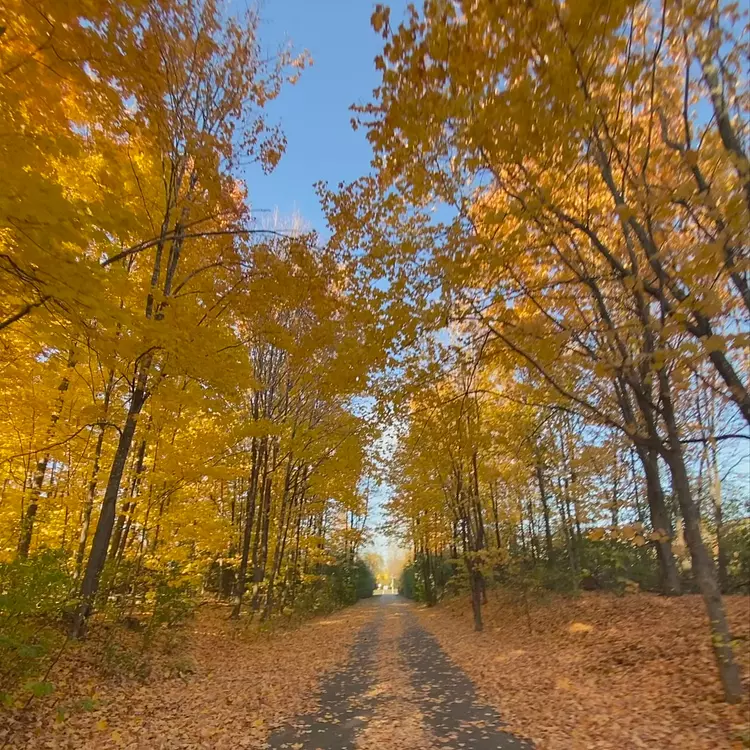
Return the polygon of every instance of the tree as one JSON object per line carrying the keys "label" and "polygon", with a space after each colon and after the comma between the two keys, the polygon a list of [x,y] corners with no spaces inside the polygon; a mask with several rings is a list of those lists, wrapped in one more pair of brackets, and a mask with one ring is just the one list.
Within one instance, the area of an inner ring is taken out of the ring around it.
{"label": "tree", "polygon": [[[734,321],[747,321],[747,277],[740,248],[747,246],[747,206],[743,193],[748,164],[739,142],[721,135],[721,118],[707,123],[697,115],[698,103],[710,100],[716,112],[741,111],[742,48],[732,40],[733,9],[721,17],[708,1],[686,9],[640,3],[609,6],[593,3],[562,5],[553,0],[529,8],[497,3],[473,3],[470,13],[450,2],[426,2],[422,15],[411,7],[403,24],[391,28],[388,8],[378,5],[371,21],[386,41],[376,65],[383,75],[374,103],[358,109],[374,151],[376,174],[325,198],[340,248],[366,247],[365,274],[387,278],[392,295],[426,303],[421,325],[434,326],[433,309],[475,330],[474,340],[487,335],[496,355],[508,357],[524,385],[522,400],[577,415],[598,428],[618,431],[634,447],[645,472],[652,536],[659,552],[664,590],[679,587],[670,544],[671,525],[660,484],[659,463],[667,465],[678,501],[695,572],[712,626],[712,641],[727,700],[739,700],[740,685],[712,558],[704,541],[686,453],[694,434],[682,404],[695,368],[710,367],[721,384],[717,396],[748,422],[747,384],[740,363],[746,340]],[[723,71],[724,99],[718,98],[710,76],[720,48],[728,50]],[[445,222],[431,220],[431,208],[442,203]],[[530,506],[531,539],[536,539],[534,512]],[[696,62],[705,70],[703,78],[693,76]]]}
{"label": "tree", "polygon": [[[3,35],[3,120],[12,136],[3,141],[9,172],[0,197],[5,227],[0,239],[8,295],[0,302],[3,380],[0,392],[0,546],[3,558],[28,558],[28,570],[48,562],[51,549],[79,592],[65,607],[74,610],[70,632],[81,637],[94,609],[104,617],[169,618],[207,591],[233,598],[236,617],[250,598],[251,616],[268,617],[338,606],[367,591],[368,578],[357,555],[367,536],[369,454],[374,428],[355,407],[370,372],[382,362],[382,333],[371,310],[357,302],[344,271],[315,235],[296,228],[257,226],[238,169],[251,158],[271,171],[285,149],[282,133],[264,120],[263,107],[307,62],[285,50],[268,60],[260,56],[256,14],[233,17],[220,2],[108,4],[77,9],[52,1],[32,7],[21,3]],[[40,75],[36,94],[30,82]]]}

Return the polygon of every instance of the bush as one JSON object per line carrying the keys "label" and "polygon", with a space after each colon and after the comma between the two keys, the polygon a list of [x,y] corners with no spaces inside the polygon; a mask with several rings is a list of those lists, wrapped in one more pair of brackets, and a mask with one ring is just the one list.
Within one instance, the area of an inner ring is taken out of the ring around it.
{"label": "bush", "polygon": [[[399,582],[399,591],[405,597],[413,600],[420,601],[420,594],[415,563],[412,562],[405,566],[401,574]],[[424,590],[422,586],[421,594],[423,598]]]}
{"label": "bush", "polygon": [[191,618],[198,603],[203,577],[187,566],[173,561],[164,566],[151,559],[140,562],[134,560],[108,561],[103,572],[96,611],[106,620],[123,623],[131,629],[151,631],[163,625],[172,626]]}
{"label": "bush", "polygon": [[152,626],[166,625],[171,627],[192,617],[195,611],[198,593],[194,586],[188,581],[171,578],[167,575],[158,580],[156,584],[153,608],[150,622]]}
{"label": "bush", "polygon": [[328,593],[334,606],[351,605],[360,599],[372,596],[377,585],[374,575],[365,562],[357,557],[353,562],[341,561],[327,567],[323,575],[327,578]]}
{"label": "bush", "polygon": [[6,618],[35,617],[51,618],[58,619],[73,590],[73,581],[65,566],[65,556],[58,552],[44,551],[25,559],[17,558],[10,563],[0,563],[0,617]]}
{"label": "bush", "polygon": [[727,569],[727,588],[730,593],[750,593],[750,519],[746,518],[728,523],[725,527],[723,540],[728,562]]}
{"label": "bush", "polygon": [[[498,557],[491,548],[476,554],[487,588],[495,585],[537,596],[549,591],[567,594],[576,593],[581,587],[609,590],[622,593],[636,589],[659,590],[659,570],[655,552],[651,545],[637,546],[627,541],[612,539],[597,541],[582,538],[578,543],[577,553],[583,567],[580,571],[574,570],[565,551],[558,548],[552,560],[535,559],[519,553]],[[449,559],[444,556],[432,555],[429,566],[430,584],[437,600],[470,591],[467,567],[462,561]],[[425,570],[424,559],[420,556],[403,569],[400,581],[401,593],[408,598],[418,601],[426,601]],[[738,571],[746,564],[745,570],[750,571],[750,545],[744,559],[740,551],[732,558]],[[750,524],[745,531],[750,539]]]}
{"label": "bush", "polygon": [[295,591],[294,601],[288,602],[292,613],[302,616],[332,612],[340,607],[353,604],[360,599],[371,597],[377,585],[375,576],[364,561],[358,558],[351,562],[342,560],[323,566],[317,575],[307,577]]}
{"label": "bush", "polygon": [[22,685],[25,694],[41,697],[50,693],[55,688],[50,683],[37,681],[36,677],[43,671],[43,663],[65,641],[58,623],[73,590],[73,581],[66,569],[64,556],[58,553],[44,551],[25,559],[18,558],[11,562],[0,564],[0,697],[5,702],[11,702]]}
{"label": "bush", "polygon": [[363,560],[359,559],[354,564],[354,575],[355,591],[357,600],[364,598],[372,597],[377,585],[375,574]]}
{"label": "bush", "polygon": [[581,541],[581,557],[584,567],[581,573],[583,578],[590,577],[593,587],[621,592],[628,589],[633,583],[645,590],[659,591],[659,569],[654,548],[650,545],[636,546],[627,541],[609,540],[594,541],[584,538]]}
{"label": "bush", "polygon": [[407,598],[422,602],[427,601],[427,589],[425,583],[425,568],[429,567],[430,585],[436,601],[446,596],[452,596],[469,589],[468,576],[465,564],[459,560],[451,559],[441,555],[432,555],[429,559],[429,565],[425,567],[425,558],[420,554],[416,559],[407,565],[402,571],[399,582],[399,592]]}

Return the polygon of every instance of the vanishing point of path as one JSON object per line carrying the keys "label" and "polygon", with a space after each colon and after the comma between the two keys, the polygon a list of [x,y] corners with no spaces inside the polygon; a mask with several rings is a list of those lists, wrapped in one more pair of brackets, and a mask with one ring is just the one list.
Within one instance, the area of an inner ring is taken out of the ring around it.
{"label": "vanishing point of path", "polygon": [[278,750],[373,750],[377,748],[396,750],[530,750],[532,745],[504,730],[501,718],[494,709],[481,703],[470,680],[462,670],[449,659],[433,636],[420,625],[409,604],[399,596],[383,595],[363,605],[371,609],[371,615],[358,634],[345,666],[322,681],[319,694],[319,709],[314,713],[299,717],[290,724],[274,732],[268,740],[268,747]]}

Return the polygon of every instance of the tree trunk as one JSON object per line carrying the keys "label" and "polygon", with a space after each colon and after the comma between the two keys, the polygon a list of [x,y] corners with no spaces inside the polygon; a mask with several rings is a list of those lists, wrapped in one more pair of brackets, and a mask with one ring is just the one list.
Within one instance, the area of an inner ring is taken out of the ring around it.
{"label": "tree trunk", "polygon": [[260,452],[262,446],[257,439],[253,437],[251,449],[252,462],[250,483],[247,491],[244,515],[244,527],[243,532],[240,565],[236,579],[231,617],[236,620],[239,616],[246,587],[246,581],[252,531],[255,518],[255,512],[260,461],[261,457]]}
{"label": "tree trunk", "polygon": [[100,462],[104,438],[105,428],[100,426],[94,454],[94,458],[92,472],[88,487],[86,499],[82,511],[81,524],[78,547],[76,555],[75,572],[76,581],[80,576],[84,558],[97,486],[100,467]]}
{"label": "tree trunk", "polygon": [[71,637],[78,638],[83,636],[87,619],[91,612],[100,577],[104,566],[115,520],[117,500],[124,471],[137,425],[137,421],[146,399],[146,388],[152,357],[147,356],[139,369],[125,424],[120,436],[113,460],[92,545],[80,591],[80,602],[74,618],[71,630]]}
{"label": "tree trunk", "polygon": [[664,452],[664,457],[669,466],[672,477],[673,488],[680,506],[683,519],[685,537],[690,551],[694,575],[698,584],[710,622],[711,640],[718,669],[727,702],[736,703],[741,702],[743,693],[739,669],[732,652],[732,641],[713,560],[702,539],[700,515],[692,494],[673,407],[668,376],[662,368],[659,372],[660,396],[663,407],[663,414],[668,434],[668,446]]}
{"label": "tree trunk", "polygon": [[536,526],[533,509],[533,504],[531,498],[527,503],[527,509],[529,517],[529,531],[531,555],[532,561],[536,562],[539,556],[538,549],[538,544]]}
{"label": "tree trunk", "polygon": [[713,560],[701,538],[700,517],[693,499],[687,473],[681,453],[672,452],[666,458],[672,474],[674,490],[679,501],[684,523],[685,536],[691,557],[694,574],[699,587],[710,622],[711,639],[715,657],[726,700],[731,703],[739,703],[742,699],[742,688],[739,670],[733,655],[731,637]]}
{"label": "tree trunk", "polygon": [[136,463],[133,473],[131,485],[130,497],[123,507],[118,517],[110,545],[109,555],[110,559],[115,559],[119,557],[121,552],[121,544],[126,523],[132,516],[135,504],[135,498],[139,489],[140,480],[144,462],[146,447],[146,439],[141,439],[136,457]]}
{"label": "tree trunk", "polygon": [[472,607],[474,622],[474,628],[477,633],[483,631],[482,608],[482,579],[481,574],[474,563],[472,561],[469,565],[469,571],[471,586]]}
{"label": "tree trunk", "polygon": [[545,541],[546,553],[548,562],[552,562],[554,557],[553,542],[550,523],[550,517],[547,494],[543,469],[541,462],[537,462],[535,467],[536,475],[543,511],[543,515],[545,530]]}
{"label": "tree trunk", "polygon": [[572,533],[565,510],[565,506],[562,489],[562,484],[558,477],[558,492],[557,497],[558,507],[562,522],[562,531],[565,542],[570,567],[574,577],[574,585],[578,586],[579,581],[580,569],[575,551],[572,537]]}
{"label": "tree trunk", "polygon": [[420,554],[425,593],[425,599],[426,603],[429,607],[434,606],[436,600],[433,586],[428,554],[425,551],[424,546],[421,555]]}
{"label": "tree trunk", "polygon": [[728,561],[727,551],[724,537],[722,492],[721,479],[718,460],[718,453],[715,440],[712,436],[709,448],[709,474],[711,479],[710,492],[713,508],[716,532],[718,577],[722,592],[727,593],[729,586],[727,567]]}
{"label": "tree trunk", "polygon": [[46,454],[37,462],[32,480],[29,503],[23,518],[21,526],[21,532],[18,545],[18,556],[23,559],[27,558],[30,550],[34,527],[34,523],[38,507],[39,500],[50,456]]}
{"label": "tree trunk", "polygon": [[680,577],[672,549],[672,540],[675,536],[671,521],[665,502],[659,474],[658,457],[655,449],[638,446],[636,449],[643,467],[646,480],[646,488],[652,529],[662,537],[655,544],[659,566],[662,591],[665,595],[679,595],[681,591],[681,584]]}
{"label": "tree trunk", "polygon": [[263,478],[261,484],[261,504],[256,533],[256,538],[253,551],[253,595],[251,603],[251,608],[253,613],[258,611],[260,602],[260,591],[265,575],[268,551],[268,542],[270,523],[271,499],[272,481],[268,466],[269,462],[268,449],[266,449],[264,461]]}
{"label": "tree trunk", "polygon": [[[18,556],[23,559],[27,558],[30,550],[34,524],[46,472],[50,457],[50,453],[46,453],[37,462],[32,480],[29,504],[22,520],[21,531],[18,546]],[[65,394],[69,387],[70,381],[66,372],[58,387],[58,397],[56,401],[55,410],[51,416],[46,436],[47,443],[51,443],[55,433],[55,427],[61,415],[63,407]],[[75,349],[70,350],[67,365],[68,371],[75,366]]]}
{"label": "tree trunk", "polygon": [[[297,494],[298,470],[293,470],[294,462],[290,454],[288,461],[281,501],[277,531],[271,571],[269,578],[265,605],[261,620],[264,621],[271,616],[274,605],[274,595],[276,579],[280,570],[286,547],[289,525]],[[294,483],[291,482],[294,474]]]}
{"label": "tree trunk", "polygon": [[499,514],[498,500],[494,491],[493,490],[493,485],[491,482],[489,486],[490,490],[490,496],[493,514],[495,537],[496,544],[498,550],[502,549]]}

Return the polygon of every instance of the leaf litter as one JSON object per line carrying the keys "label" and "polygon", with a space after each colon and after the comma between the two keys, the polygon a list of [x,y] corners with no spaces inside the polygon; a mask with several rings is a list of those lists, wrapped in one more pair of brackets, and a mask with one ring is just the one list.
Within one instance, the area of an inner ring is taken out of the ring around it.
{"label": "leaf litter", "polygon": [[[101,653],[94,642],[71,648],[58,663],[49,678],[57,686],[54,694],[47,699],[33,702],[26,710],[5,711],[0,731],[0,747],[5,741],[5,750],[73,750],[78,748],[148,750],[264,748],[269,731],[295,716],[315,709],[318,682],[322,675],[338,668],[346,659],[355,635],[375,611],[365,606],[355,606],[322,619],[313,620],[296,628],[264,633],[249,630],[245,624],[228,621],[224,611],[203,612],[186,630],[179,657],[163,653],[150,655],[151,671],[144,680],[101,673]],[[190,665],[185,672],[175,668],[175,661]],[[61,706],[77,706],[68,714],[61,714]]]}
{"label": "leaf litter", "polygon": [[[453,661],[469,675],[484,703],[497,709],[510,730],[532,739],[539,750],[646,748],[656,746],[670,750],[739,750],[750,726],[750,703],[733,706],[723,703],[699,597],[667,598],[644,594],[622,597],[587,593],[576,599],[553,597],[524,606],[514,597],[496,591],[484,610],[485,632],[473,632],[470,607],[460,598],[431,609],[408,607]],[[48,678],[57,686],[54,695],[33,702],[27,711],[7,711],[0,737],[8,750],[99,748],[174,750],[178,748],[265,748],[270,732],[297,716],[317,710],[320,678],[343,667],[358,631],[376,616],[378,607],[359,605],[323,619],[313,620],[296,629],[254,634],[215,612],[203,614],[188,630],[178,660],[191,665],[187,671],[175,670],[175,655],[159,654],[145,680],[102,674],[94,643],[75,647],[62,658]],[[361,702],[375,707],[357,737],[356,750],[425,750],[453,745],[453,738],[433,736],[427,726],[399,644],[404,634],[404,607],[389,605],[378,640],[374,680]],[[750,621],[747,597],[725,598],[746,687],[750,670]],[[61,705],[89,706],[61,716]]]}
{"label": "leaf litter", "polygon": [[495,591],[484,609],[484,632],[474,633],[471,607],[463,597],[417,613],[421,623],[435,636],[447,654],[468,673],[484,700],[497,708],[510,729],[532,739],[540,750],[566,750],[581,748],[596,750],[657,747],[667,750],[740,750],[750,731],[750,705],[747,694],[750,672],[750,603],[747,597],[729,596],[725,598],[746,693],[741,705],[725,704],[716,670],[701,598],[693,595],[671,598],[642,593],[622,597],[588,592],[575,599],[554,596],[528,604],[529,613],[518,596]]}

